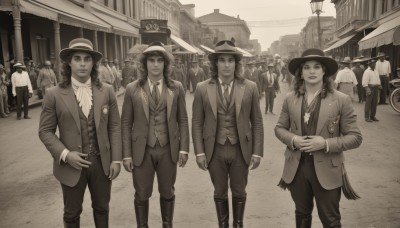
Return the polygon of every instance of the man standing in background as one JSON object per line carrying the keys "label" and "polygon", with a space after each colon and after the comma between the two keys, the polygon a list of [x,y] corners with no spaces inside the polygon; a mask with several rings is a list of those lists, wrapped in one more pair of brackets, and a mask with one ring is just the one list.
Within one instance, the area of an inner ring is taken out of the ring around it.
{"label": "man standing in background", "polygon": [[17,103],[17,119],[21,121],[21,110],[23,104],[24,106],[24,119],[31,119],[28,115],[28,110],[29,98],[32,97],[33,91],[32,87],[28,73],[23,70],[27,68],[26,67],[20,63],[15,63],[14,67],[17,71],[13,73],[11,77],[12,87],[12,92],[14,97],[16,97]]}
{"label": "man standing in background", "polygon": [[379,75],[379,76],[381,83],[382,89],[380,92],[379,100],[379,104],[387,105],[386,104],[388,103],[386,101],[389,90],[389,82],[391,71],[390,61],[385,60],[386,56],[384,52],[380,52],[378,58],[379,56],[379,59],[376,63],[375,68]]}
{"label": "man standing in background", "polygon": [[44,66],[39,72],[39,74],[37,80],[37,85],[38,91],[39,89],[44,97],[45,94],[47,89],[52,88],[50,87],[56,86],[57,82],[56,80],[56,76],[54,72],[51,68],[51,62],[47,60],[46,60],[44,64]]}

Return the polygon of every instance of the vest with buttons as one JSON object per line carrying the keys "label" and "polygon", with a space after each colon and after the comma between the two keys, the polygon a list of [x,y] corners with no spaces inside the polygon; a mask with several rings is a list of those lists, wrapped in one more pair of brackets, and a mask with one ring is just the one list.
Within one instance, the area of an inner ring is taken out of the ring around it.
{"label": "vest with buttons", "polygon": [[233,96],[234,92],[232,87],[230,95],[230,103],[228,107],[224,104],[223,99],[224,99],[222,93],[221,87],[218,82],[217,89],[218,87],[217,106],[217,129],[216,140],[218,144],[224,145],[227,139],[231,144],[235,144],[239,142],[238,130],[237,128],[235,108]]}
{"label": "vest with buttons", "polygon": [[169,141],[169,137],[167,119],[167,106],[166,95],[167,97],[166,90],[166,86],[164,83],[163,88],[159,102],[157,107],[151,96],[150,88],[146,89],[149,99],[149,128],[147,140],[147,146],[154,147],[158,141],[160,146],[165,146]]}
{"label": "vest with buttons", "polygon": [[94,116],[94,110],[93,106],[91,107],[88,118],[87,119],[78,104],[79,116],[81,129],[82,151],[82,153],[89,154],[89,153],[94,154],[99,154],[100,152],[97,139],[97,135],[96,130]]}

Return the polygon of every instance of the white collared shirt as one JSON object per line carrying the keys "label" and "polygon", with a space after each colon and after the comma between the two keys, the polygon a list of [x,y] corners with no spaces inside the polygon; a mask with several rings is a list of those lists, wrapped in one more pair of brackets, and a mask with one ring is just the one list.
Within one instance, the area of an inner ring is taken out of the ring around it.
{"label": "white collared shirt", "polygon": [[[157,87],[159,91],[159,94],[161,94],[163,87],[163,78],[162,78],[158,81],[159,83],[159,85]],[[148,81],[150,89],[151,95],[153,91],[153,83],[148,77]]]}
{"label": "white collared shirt", "polygon": [[[229,85],[228,90],[229,96],[231,93],[232,88],[233,84],[233,81],[235,80],[233,80],[227,85]],[[219,77],[218,79],[220,83],[221,92],[222,91],[224,91],[224,86],[221,84],[223,83],[221,79]]]}
{"label": "white collared shirt", "polygon": [[378,73],[380,75],[384,75],[388,77],[391,72],[390,62],[386,60],[385,59],[382,63],[379,59],[379,61],[377,61],[375,65],[375,69]]}
{"label": "white collared shirt", "polygon": [[345,69],[340,70],[337,74],[335,81],[336,84],[343,83],[353,83],[353,86],[357,85],[358,83],[355,75],[353,71],[347,67],[343,68]]}
{"label": "white collared shirt", "polygon": [[27,86],[29,91],[29,93],[33,93],[32,87],[28,73],[25,71],[23,71],[20,73],[17,71],[13,73],[11,77],[12,85],[12,90],[13,96],[16,96],[16,87],[20,87]]}
{"label": "white collared shirt", "polygon": [[363,74],[362,81],[362,85],[363,87],[367,87],[369,84],[372,85],[379,85],[381,84],[378,72],[376,70],[372,70],[369,66],[368,69],[365,70]]}

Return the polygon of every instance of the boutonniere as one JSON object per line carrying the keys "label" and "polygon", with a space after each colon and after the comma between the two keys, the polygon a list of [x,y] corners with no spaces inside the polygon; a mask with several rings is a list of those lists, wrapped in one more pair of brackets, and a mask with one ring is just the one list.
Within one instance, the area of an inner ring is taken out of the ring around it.
{"label": "boutonniere", "polygon": [[108,106],[103,106],[102,111],[103,114],[106,115],[108,114]]}

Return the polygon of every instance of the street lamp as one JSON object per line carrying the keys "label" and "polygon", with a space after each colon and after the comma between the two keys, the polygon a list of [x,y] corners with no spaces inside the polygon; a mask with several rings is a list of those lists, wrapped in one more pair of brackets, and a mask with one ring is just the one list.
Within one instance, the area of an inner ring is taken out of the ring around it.
{"label": "street lamp", "polygon": [[310,4],[311,6],[312,11],[313,15],[315,13],[317,14],[318,26],[318,38],[319,48],[322,49],[321,40],[321,34],[320,19],[319,15],[322,13],[322,9],[323,3],[324,0],[311,0]]}

